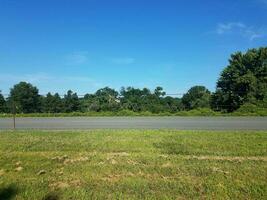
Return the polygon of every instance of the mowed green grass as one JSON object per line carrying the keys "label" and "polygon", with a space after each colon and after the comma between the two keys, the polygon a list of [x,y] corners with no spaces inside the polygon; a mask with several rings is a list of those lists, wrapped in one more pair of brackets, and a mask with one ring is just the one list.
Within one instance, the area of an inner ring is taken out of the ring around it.
{"label": "mowed green grass", "polygon": [[93,130],[91,131],[22,131],[12,132],[4,131],[0,132],[0,199],[84,199],[258,199],[267,199],[267,132],[258,132],[248,131],[232,132],[153,130]]}

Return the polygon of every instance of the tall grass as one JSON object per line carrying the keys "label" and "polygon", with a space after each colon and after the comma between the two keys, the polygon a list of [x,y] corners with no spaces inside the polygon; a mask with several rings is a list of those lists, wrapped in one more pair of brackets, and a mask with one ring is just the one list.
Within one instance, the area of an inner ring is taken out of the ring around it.
{"label": "tall grass", "polygon": [[[232,113],[230,113],[216,112],[210,109],[206,108],[196,109],[188,111],[181,111],[173,113],[168,112],[154,113],[148,111],[142,112],[136,112],[128,110],[122,110],[115,112],[108,111],[104,112],[83,112],[61,113],[19,113],[15,115],[18,117],[101,117],[124,116],[130,116],[128,117],[135,116],[267,116],[267,108],[259,107],[255,105],[251,104],[246,104],[236,111]],[[12,117],[12,114],[0,113],[0,117],[4,118],[5,117]]]}

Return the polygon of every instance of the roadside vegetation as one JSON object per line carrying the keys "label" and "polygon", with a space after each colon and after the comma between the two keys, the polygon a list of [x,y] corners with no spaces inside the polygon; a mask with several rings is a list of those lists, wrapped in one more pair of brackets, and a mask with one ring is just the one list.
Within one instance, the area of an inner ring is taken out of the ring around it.
{"label": "roadside vegetation", "polygon": [[153,92],[147,88],[140,89],[131,87],[124,88],[123,86],[119,92],[111,88],[107,87],[100,89],[93,94],[86,94],[82,97],[70,90],[63,97],[57,93],[54,94],[40,95],[37,87],[25,82],[20,82],[12,87],[9,95],[6,99],[0,92],[0,109],[1,117],[7,116],[15,110],[18,116],[203,116],[230,115],[253,116],[267,116],[267,47],[263,48],[249,50],[245,53],[238,52],[232,55],[229,60],[229,64],[222,72],[217,82],[215,93],[210,92],[205,86],[194,86],[188,90],[188,92],[181,97],[167,96],[162,87],[157,87]]}
{"label": "roadside vegetation", "polygon": [[93,131],[20,131],[16,132],[2,131],[0,135],[0,199],[100,199],[259,199],[265,199],[267,195],[267,132],[241,132],[235,131],[231,132],[155,130],[95,130]]}
{"label": "roadside vegetation", "polygon": [[[141,112],[134,112],[130,110],[122,110],[114,112],[105,111],[95,112],[96,111],[90,112],[81,112],[61,113],[20,113],[16,114],[16,117],[124,117],[157,117],[180,116],[187,117],[207,116],[205,117],[218,116],[224,117],[231,116],[241,116],[248,117],[259,116],[263,116],[261,117],[267,116],[267,109],[264,107],[259,107],[255,105],[245,105],[241,107],[241,108],[234,112],[230,113],[217,112],[207,108],[196,109],[188,111],[181,111],[173,113],[167,112],[153,113],[149,111]],[[0,117],[5,118],[9,118],[13,116],[13,114],[9,113],[0,113]]]}

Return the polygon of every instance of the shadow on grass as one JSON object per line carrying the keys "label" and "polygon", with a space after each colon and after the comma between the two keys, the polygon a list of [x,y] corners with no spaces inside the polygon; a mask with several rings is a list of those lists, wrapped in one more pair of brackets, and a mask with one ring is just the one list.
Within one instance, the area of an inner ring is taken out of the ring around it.
{"label": "shadow on grass", "polygon": [[14,185],[9,185],[9,186],[2,188],[0,188],[0,200],[9,200],[13,199],[18,192],[18,190],[16,186]]}
{"label": "shadow on grass", "polygon": [[50,193],[46,195],[42,200],[59,200],[60,199],[58,194],[54,193]]}
{"label": "shadow on grass", "polygon": [[164,141],[158,143],[154,143],[153,146],[161,151],[162,153],[172,155],[190,155],[190,153],[189,146],[185,144],[181,144],[175,141],[167,141],[162,140]]}

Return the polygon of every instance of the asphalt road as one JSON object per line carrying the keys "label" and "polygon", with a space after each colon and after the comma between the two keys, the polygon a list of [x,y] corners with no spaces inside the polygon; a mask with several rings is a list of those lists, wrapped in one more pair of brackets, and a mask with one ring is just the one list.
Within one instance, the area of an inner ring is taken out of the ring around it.
{"label": "asphalt road", "polygon": [[[16,118],[16,129],[43,129],[54,130],[77,129],[146,129],[165,129],[192,130],[267,130],[267,117],[67,117],[63,118]],[[11,118],[0,118],[0,130],[12,129],[13,125],[13,122]]]}

